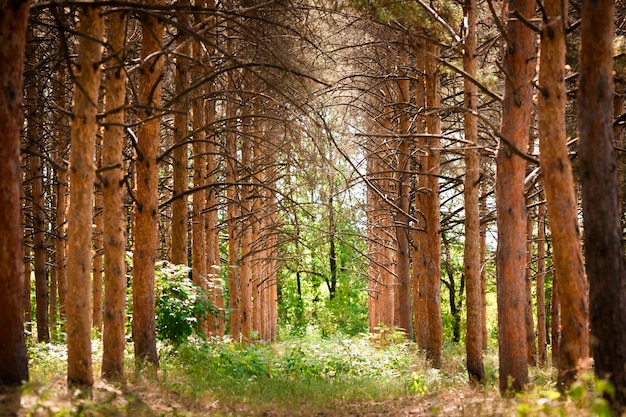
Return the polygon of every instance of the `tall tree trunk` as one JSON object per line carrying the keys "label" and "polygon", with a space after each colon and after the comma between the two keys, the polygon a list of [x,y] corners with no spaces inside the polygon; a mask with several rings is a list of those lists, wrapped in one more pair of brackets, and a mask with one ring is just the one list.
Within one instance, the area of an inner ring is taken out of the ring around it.
{"label": "tall tree trunk", "polygon": [[[97,184],[94,190],[94,224],[93,247],[94,252],[93,261],[92,286],[92,314],[93,318],[92,326],[100,332],[102,331],[103,319],[103,237],[103,217],[102,213],[103,207],[103,203],[102,184]],[[101,164],[102,154],[102,142],[101,138],[96,138],[96,166],[104,166]]]}
{"label": "tall tree trunk", "polygon": [[[37,102],[38,98],[38,75],[33,73],[26,89],[27,121],[27,129],[26,133],[30,155],[28,159],[31,204],[30,211],[31,217],[33,265],[35,280],[35,317],[38,342],[49,342],[49,307],[48,278],[46,264],[45,229],[44,192],[44,180],[42,162],[40,155],[44,154],[43,148],[41,129],[43,115],[39,114]],[[36,65],[35,47],[29,48],[28,59],[31,68]],[[37,41],[29,30],[29,44],[36,45]]]}
{"label": "tall tree trunk", "polygon": [[[67,169],[57,169],[57,199],[55,221],[56,236],[55,245],[55,255],[56,277],[58,297],[58,318],[62,328],[64,325],[66,314],[67,273],[66,268],[66,219],[68,183],[68,173]],[[59,166],[64,166],[63,159],[67,149],[67,142],[62,132],[57,139],[57,156],[56,160]],[[65,122],[61,125],[67,126]]]}
{"label": "tall tree trunk", "polygon": [[[199,87],[198,96],[194,98],[192,108],[192,124],[195,132],[193,146],[193,186],[199,189],[193,193],[192,201],[192,275],[194,283],[204,290],[208,289],[207,281],[206,244],[205,225],[206,191],[201,188],[205,185],[206,175],[206,136],[204,128],[205,122],[204,89]],[[193,46],[194,58],[198,61],[202,61],[202,48],[196,41]],[[200,78],[202,69],[198,63],[193,75]],[[203,320],[200,326],[206,334],[207,329],[207,322]]]}
{"label": "tall tree trunk", "polygon": [[579,371],[587,370],[589,354],[589,327],[587,295],[587,285],[580,242],[578,223],[577,202],[566,140],[565,117],[565,106],[567,98],[564,77],[566,45],[566,22],[562,18],[567,15],[567,2],[559,0],[547,0],[544,4],[544,23],[542,28],[539,75],[538,113],[539,118],[540,158],[543,175],[543,180],[552,237],[554,265],[558,277],[567,277],[558,281],[558,292],[562,308],[562,326],[558,368],[559,372],[558,381],[561,388],[566,389],[574,382]]}
{"label": "tall tree trunk", "polygon": [[[139,126],[137,136],[137,170],[136,203],[134,232],[133,275],[132,281],[133,295],[133,310],[132,331],[135,349],[135,357],[138,364],[146,362],[158,367],[156,343],[155,312],[155,295],[154,291],[156,254],[158,243],[158,169],[157,159],[160,136],[160,119],[158,115],[162,92],[161,79],[164,61],[160,54],[164,28],[163,24],[155,16],[149,15],[142,22],[142,46],[141,50],[142,64],[139,75],[139,103],[138,118],[143,121]],[[160,0],[146,0],[146,5],[160,5]]]}
{"label": "tall tree trunk", "polygon": [[614,2],[609,0],[591,0],[582,3],[579,96],[579,112],[581,180],[585,235],[586,265],[590,283],[590,323],[592,334],[591,344],[596,374],[599,378],[608,379],[615,388],[615,397],[611,398],[613,407],[619,415],[626,407],[626,290],[624,270],[624,254],[618,207],[616,165],[613,149],[612,113],[613,97],[613,36]]}
{"label": "tall tree trunk", "polygon": [[[252,209],[252,192],[251,188],[252,162],[252,144],[249,131],[244,131],[242,136],[241,157],[242,164],[241,187],[241,219],[243,224],[241,234],[241,258],[240,281],[241,309],[241,329],[243,340],[248,340],[252,339],[253,319],[252,294],[252,268],[251,270],[252,253],[251,249],[252,243],[252,224],[253,220]],[[247,126],[243,130],[250,130]]]}
{"label": "tall tree trunk", "polygon": [[123,377],[125,338],[126,312],[126,269],[125,256],[126,242],[125,237],[126,215],[124,208],[124,190],[123,186],[124,170],[123,152],[124,148],[124,129],[125,115],[123,110],[127,78],[123,66],[125,55],[125,37],[127,17],[124,12],[107,14],[107,36],[109,47],[109,61],[106,73],[106,94],[105,98],[107,118],[104,133],[102,156],[102,165],[106,168],[102,173],[102,189],[104,201],[103,214],[104,231],[103,244],[105,261],[104,266],[104,284],[105,288],[104,301],[102,374],[105,379],[115,379]]}
{"label": "tall tree trunk", "polygon": [[533,31],[513,14],[518,13],[526,19],[532,18],[534,11],[534,2],[527,0],[509,0],[508,5],[511,14],[506,16],[508,39],[504,62],[504,71],[507,75],[503,100],[502,119],[502,135],[510,143],[501,143],[497,154],[496,203],[497,209],[498,243],[496,264],[497,278],[498,328],[500,379],[500,391],[504,394],[514,391],[520,391],[528,381],[527,346],[524,315],[526,303],[525,288],[526,240],[526,204],[523,187],[526,162],[516,151],[525,153],[528,143],[531,121],[533,64],[535,53]]}
{"label": "tall tree trunk", "polygon": [[[480,158],[478,146],[478,133],[477,106],[478,92],[477,87],[470,79],[464,79],[464,103],[466,110],[464,114],[464,137],[468,144],[465,150],[465,168],[464,191],[465,219],[464,270],[466,286],[466,339],[465,337],[468,376],[471,382],[484,383],[485,375],[482,353],[483,331],[481,277],[481,263],[480,252],[481,248],[479,200],[480,174]],[[472,78],[476,78],[477,71],[476,58],[476,0],[465,0],[464,7],[464,13],[467,20],[467,34],[465,38],[463,60],[464,71]]]}
{"label": "tall tree trunk", "polygon": [[552,366],[558,369],[559,366],[561,331],[561,304],[558,290],[559,286],[558,282],[560,278],[556,271],[553,271],[552,276],[552,283],[551,312],[551,352]]}
{"label": "tall tree trunk", "polygon": [[[240,213],[239,208],[239,195],[237,182],[238,178],[237,139],[236,111],[234,97],[227,102],[226,116],[229,121],[226,134],[226,185],[228,242],[228,287],[230,318],[230,335],[233,340],[239,340],[241,333],[241,304],[239,258],[239,247],[240,243],[238,221]],[[234,91],[234,80],[229,77],[229,91]]]}
{"label": "tall tree trunk", "polygon": [[[189,130],[188,126],[189,98],[185,91],[189,86],[189,57],[191,53],[190,40],[183,30],[179,29],[177,41],[179,53],[175,61],[176,70],[175,75],[175,86],[178,96],[178,100],[174,107],[176,111],[174,115],[174,140],[177,146],[173,151],[173,196],[180,195],[187,191],[189,182],[188,163],[188,152]],[[172,203],[172,228],[171,261],[175,264],[188,265],[188,196],[183,196]],[[189,26],[189,19],[186,11],[182,11],[178,17],[182,26],[186,28]],[[181,0],[176,3],[182,7],[191,5],[189,0]]]}
{"label": "tall tree trunk", "polygon": [[425,58],[426,86],[426,103],[428,108],[432,110],[426,117],[426,126],[429,137],[429,145],[427,163],[427,170],[428,174],[427,181],[428,188],[427,201],[427,209],[425,214],[428,239],[427,251],[428,255],[427,293],[429,334],[429,343],[427,357],[431,360],[433,368],[441,368],[441,358],[443,347],[443,327],[441,313],[441,298],[440,294],[441,280],[441,239],[440,216],[439,187],[440,161],[440,116],[436,110],[440,108],[439,94],[440,76],[437,66],[437,59],[440,53],[439,46],[434,43],[428,43]]}
{"label": "tall tree trunk", "polygon": [[[210,334],[224,336],[224,308],[223,285],[221,275],[221,266],[219,240],[218,198],[217,187],[212,187],[207,190],[207,199],[206,204],[207,210],[205,222],[207,276],[209,281],[209,287],[212,304],[216,310],[216,314],[210,319],[209,328]],[[218,161],[217,160],[217,145],[215,136],[211,136],[208,141],[206,150],[207,172],[206,184],[215,184],[217,180]],[[215,112],[215,104],[213,100],[206,103],[207,117],[207,125],[211,126],[215,121],[216,117]]]}
{"label": "tall tree trunk", "polygon": [[20,151],[20,135],[23,123],[21,106],[22,102],[22,76],[24,68],[24,56],[26,36],[26,25],[30,1],[15,1],[1,0],[0,5],[0,60],[3,66],[0,76],[0,83],[4,91],[0,96],[0,124],[3,130],[0,140],[0,205],[0,266],[0,315],[3,321],[0,330],[0,385],[18,386],[28,380],[28,361],[24,333],[23,294],[25,290],[23,272],[23,233],[20,216],[20,192],[21,186]]}
{"label": "tall tree trunk", "polygon": [[[533,208],[527,209],[526,232],[526,257],[525,280],[526,296],[525,319],[526,331],[527,353],[528,364],[531,366],[536,366],[536,351],[533,312],[532,284],[533,274],[532,266],[533,262],[533,249],[534,229]],[[534,153],[534,142],[532,138],[529,147],[529,153]],[[533,197],[527,200],[527,207],[532,205]]]}
{"label": "tall tree trunk", "polygon": [[[428,284],[427,286],[428,263],[427,248],[428,242],[426,218],[427,206],[427,192],[428,188],[426,150],[428,143],[424,134],[426,129],[424,117],[418,114],[417,119],[417,134],[423,136],[418,136],[417,144],[419,151],[415,156],[418,173],[415,183],[415,215],[416,221],[412,232],[412,275],[413,317],[415,329],[415,336],[419,349],[428,352],[429,346]],[[415,105],[417,109],[426,107],[426,90],[424,52],[425,46],[423,41],[418,40],[414,48],[418,74],[417,79],[414,83],[415,91]]]}
{"label": "tall tree trunk", "polygon": [[398,246],[396,264],[398,300],[398,314],[397,325],[404,330],[408,339],[412,339],[411,288],[410,265],[409,218],[410,159],[410,139],[406,136],[409,132],[410,115],[409,79],[406,73],[409,61],[407,46],[404,39],[400,46],[399,56],[398,79],[398,105],[400,132],[404,135],[400,141],[398,149],[396,175],[397,197],[395,220],[396,238]]}
{"label": "tall tree trunk", "polygon": [[[545,367],[547,362],[547,339],[545,293],[545,276],[546,264],[545,260],[546,254],[546,241],[545,227],[546,205],[542,203],[538,208],[538,221],[537,244],[537,272],[536,276],[537,322],[537,344],[538,348],[537,355],[538,366]],[[540,200],[543,196],[543,193],[540,193]]]}
{"label": "tall tree trunk", "polygon": [[[486,299],[487,291],[487,270],[486,266],[487,260],[487,210],[486,197],[484,197],[479,199],[479,208],[481,220],[480,225],[480,277],[482,321],[482,350],[486,351],[488,347],[487,313],[487,303]],[[487,186],[483,184],[483,191]],[[487,194],[484,191],[483,194]]]}
{"label": "tall tree trunk", "polygon": [[93,385],[93,375],[91,349],[91,328],[92,324],[91,293],[93,204],[95,173],[94,159],[97,124],[96,118],[101,72],[102,42],[104,26],[104,20],[101,8],[88,6],[81,10],[77,32],[85,36],[80,38],[77,50],[77,61],[74,73],[75,80],[73,106],[73,117],[71,125],[70,188],[70,202],[68,214],[67,300],[67,315],[68,381],[69,385],[88,386]]}

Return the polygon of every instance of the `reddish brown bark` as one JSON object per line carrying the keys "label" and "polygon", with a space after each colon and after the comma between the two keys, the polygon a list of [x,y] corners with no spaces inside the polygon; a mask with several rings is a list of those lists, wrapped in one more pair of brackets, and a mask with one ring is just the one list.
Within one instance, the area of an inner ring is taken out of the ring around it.
{"label": "reddish brown bark", "polygon": [[[441,315],[441,298],[440,294],[441,278],[441,241],[440,218],[439,185],[440,163],[440,117],[438,112],[432,111],[426,117],[426,128],[429,135],[428,144],[429,144],[427,164],[427,185],[428,189],[427,200],[427,209],[425,213],[427,233],[427,252],[428,256],[427,283],[428,288],[427,293],[429,336],[429,344],[427,354],[434,368],[440,368],[443,348],[443,327]],[[439,79],[440,75],[437,66],[437,57],[439,57],[439,46],[433,43],[428,43],[425,58],[426,86],[426,103],[428,108],[434,110],[439,109],[440,105],[439,98]]]}
{"label": "reddish brown bark", "polygon": [[126,243],[125,236],[126,216],[123,200],[124,195],[123,180],[124,176],[123,161],[124,137],[124,113],[122,109],[125,102],[127,77],[122,65],[127,17],[123,12],[107,14],[107,39],[110,46],[109,52],[110,58],[106,73],[106,94],[105,98],[107,118],[104,133],[102,156],[102,165],[110,168],[102,172],[102,189],[104,201],[103,214],[104,231],[103,242],[104,258],[104,284],[105,288],[104,301],[102,374],[104,378],[113,379],[122,377],[124,368],[125,329],[126,321],[126,270],[125,255]]}
{"label": "reddish brown bark", "polygon": [[397,152],[396,185],[397,189],[396,202],[395,224],[397,245],[396,269],[398,301],[397,312],[397,326],[404,330],[408,339],[412,339],[411,287],[409,227],[410,162],[410,140],[408,136],[410,123],[410,114],[409,79],[406,73],[408,65],[408,49],[404,41],[400,46],[397,76],[398,76],[398,113],[400,133],[404,135],[399,144]]}
{"label": "reddish brown bark", "polygon": [[[161,75],[165,59],[157,52],[161,50],[164,26],[155,16],[149,15],[142,22],[142,32],[143,36],[141,52],[142,64],[139,73],[139,103],[138,118],[143,121],[139,126],[137,134],[137,153],[136,164],[137,168],[136,203],[134,234],[133,273],[132,281],[133,295],[133,311],[132,330],[136,360],[140,365],[143,361],[158,367],[158,359],[156,345],[154,276],[158,236],[158,165],[157,160],[160,137],[160,120],[157,112],[161,102]],[[147,0],[147,4],[160,5],[159,0]]]}
{"label": "reddish brown bark", "polygon": [[[176,111],[174,115],[174,139],[176,146],[172,153],[173,173],[173,196],[184,193],[188,188],[189,179],[188,168],[188,144],[189,139],[188,126],[189,96],[185,91],[189,86],[189,57],[191,53],[189,38],[184,31],[179,29],[177,43],[179,52],[175,61],[176,70],[175,77],[175,86],[177,93],[181,95],[174,107]],[[171,259],[172,263],[188,265],[188,229],[189,223],[188,214],[188,199],[186,195],[172,202],[172,214]],[[183,12],[178,17],[182,26],[187,27],[189,23],[188,14]],[[181,0],[176,3],[182,7],[191,5],[189,0]]]}
{"label": "reddish brown bark", "polygon": [[23,60],[26,36],[26,25],[29,7],[29,1],[11,1],[1,0],[0,5],[0,60],[3,66],[0,72],[0,83],[3,87],[3,92],[0,96],[0,124],[3,130],[0,140],[0,204],[0,266],[0,315],[3,321],[0,331],[0,385],[17,386],[28,380],[28,361],[24,335],[23,318],[24,269],[23,264],[23,231],[21,226],[20,211],[21,168],[20,163],[20,134],[22,127],[22,77],[24,65]]}
{"label": "reddish brown bark", "polygon": [[[478,149],[478,122],[476,113],[478,109],[477,105],[478,93],[477,86],[468,79],[464,79],[464,101],[466,109],[464,116],[464,137],[468,144],[465,150],[465,168],[464,191],[465,217],[464,268],[466,291],[466,336],[465,340],[467,360],[467,367],[470,381],[483,383],[485,376],[482,354],[483,348],[483,327],[482,308],[483,304],[481,286],[481,264],[480,251],[481,247],[479,201],[480,173],[480,157]],[[464,13],[467,20],[467,34],[464,45],[463,68],[469,76],[476,78],[477,71],[476,60],[476,0],[465,0],[464,7]]]}
{"label": "reddish brown bark", "polygon": [[[238,169],[236,124],[234,119],[236,116],[236,110],[233,97],[227,104],[227,118],[230,120],[226,134],[226,182],[228,185],[226,190],[227,208],[228,250],[228,269],[227,274],[228,280],[230,337],[235,340],[239,340],[241,333],[241,305],[239,259],[240,242],[239,235],[238,219],[240,214],[239,207],[239,194],[237,185],[238,173]],[[234,82],[231,77],[229,80],[230,91],[234,91]]]}
{"label": "reddish brown bark", "polygon": [[564,72],[566,47],[566,24],[561,17],[567,15],[567,3],[559,0],[549,0],[544,3],[545,13],[541,37],[541,56],[539,74],[538,114],[539,118],[540,158],[546,199],[554,252],[553,256],[555,269],[559,277],[568,277],[558,281],[558,292],[561,303],[562,325],[558,365],[559,373],[558,380],[561,388],[567,389],[576,379],[578,372],[586,370],[589,356],[589,337],[587,290],[587,285],[579,234],[577,203],[566,141],[565,108],[567,97]]}
{"label": "reddish brown bark", "polygon": [[93,190],[95,178],[95,168],[94,159],[97,128],[96,116],[101,73],[102,40],[104,28],[104,20],[98,7],[87,7],[81,10],[77,32],[86,35],[80,38],[77,50],[77,62],[74,72],[75,82],[73,104],[73,117],[71,125],[70,188],[70,202],[68,213],[67,301],[67,315],[68,381],[69,385],[90,386],[94,383],[91,352],[91,333],[92,321],[91,298],[92,243],[93,205]]}
{"label": "reddish brown bark", "polygon": [[526,249],[526,201],[523,187],[526,162],[515,150],[526,153],[530,133],[532,105],[532,83],[535,51],[533,31],[513,14],[518,13],[529,20],[534,14],[534,3],[530,0],[509,0],[506,26],[509,42],[506,47],[504,62],[504,70],[507,75],[503,100],[502,119],[502,135],[509,143],[501,143],[497,155],[496,202],[497,211],[498,243],[496,261],[497,279],[498,327],[500,382],[500,391],[504,394],[522,390],[528,380],[527,350],[525,320],[525,307],[526,303],[525,284]]}

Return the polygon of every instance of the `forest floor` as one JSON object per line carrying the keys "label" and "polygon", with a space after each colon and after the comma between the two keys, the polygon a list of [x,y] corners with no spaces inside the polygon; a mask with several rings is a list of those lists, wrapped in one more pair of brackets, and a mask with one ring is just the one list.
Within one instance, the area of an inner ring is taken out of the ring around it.
{"label": "forest floor", "polygon": [[474,391],[452,389],[423,395],[414,394],[409,396],[372,401],[331,403],[323,407],[311,407],[306,404],[293,404],[298,407],[286,409],[282,407],[268,405],[256,406],[244,402],[209,400],[190,403],[170,392],[164,392],[158,387],[145,384],[130,384],[122,389],[100,382],[95,385],[89,399],[67,392],[65,384],[60,382],[53,387],[31,387],[25,392],[17,390],[0,394],[0,416],[38,417],[77,416],[131,416],[136,417],[185,416],[227,416],[300,417],[309,416],[314,417],[349,416],[371,417],[380,416],[400,417],[411,416],[494,416],[517,415],[518,413],[513,403],[485,393],[479,389]]}
{"label": "forest floor", "polygon": [[[262,417],[435,416],[610,416],[601,395],[601,386],[589,375],[565,396],[554,390],[554,369],[531,368],[531,385],[526,393],[508,398],[500,396],[497,386],[497,366],[494,362],[495,355],[486,355],[487,382],[484,386],[468,385],[460,347],[453,347],[444,352],[444,366],[440,371],[429,368],[421,355],[410,345],[379,347],[373,346],[365,339],[334,342],[315,340],[262,345],[242,345],[230,342],[201,342],[162,353],[159,372],[129,371],[123,383],[108,382],[99,378],[99,363],[94,364],[95,383],[89,392],[67,389],[65,345],[37,344],[30,346],[30,382],[19,389],[0,391],[0,417],[57,417],[70,416],[93,417],[195,417],[258,416]],[[133,369],[133,358],[129,351],[127,369]],[[100,347],[97,340],[94,344],[94,357],[98,357]]]}

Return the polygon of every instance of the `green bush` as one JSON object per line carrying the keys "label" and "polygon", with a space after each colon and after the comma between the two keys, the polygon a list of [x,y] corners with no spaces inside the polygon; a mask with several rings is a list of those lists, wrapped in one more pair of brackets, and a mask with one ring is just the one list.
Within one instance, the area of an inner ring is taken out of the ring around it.
{"label": "green bush", "polygon": [[190,268],[183,265],[174,265],[164,261],[157,263],[156,276],[156,326],[157,338],[172,345],[177,346],[186,341],[188,337],[195,333],[201,336],[200,326],[203,320],[207,319],[212,314],[216,314],[216,310],[211,303],[204,290],[193,282],[189,277]]}

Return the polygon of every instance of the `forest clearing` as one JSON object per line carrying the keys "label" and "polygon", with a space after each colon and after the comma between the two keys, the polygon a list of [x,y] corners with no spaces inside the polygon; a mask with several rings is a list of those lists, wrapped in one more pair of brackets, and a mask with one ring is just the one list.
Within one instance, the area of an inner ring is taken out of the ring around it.
{"label": "forest clearing", "polygon": [[626,411],[626,282],[624,238],[626,223],[626,6],[609,0],[0,0],[0,364],[1,414],[27,416],[186,415],[485,415],[623,415]]}

